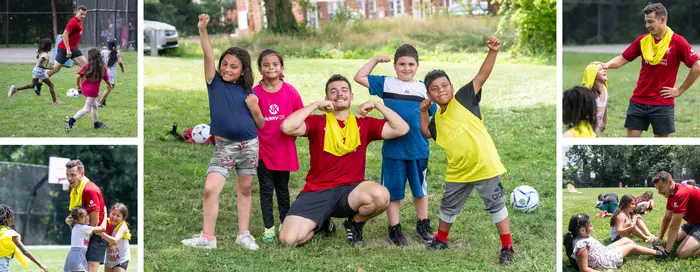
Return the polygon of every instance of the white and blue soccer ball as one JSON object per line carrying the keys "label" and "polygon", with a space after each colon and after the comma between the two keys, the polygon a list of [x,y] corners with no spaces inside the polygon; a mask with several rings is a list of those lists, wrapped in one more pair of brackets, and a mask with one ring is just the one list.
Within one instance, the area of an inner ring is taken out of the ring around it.
{"label": "white and blue soccer ball", "polygon": [[210,136],[210,126],[206,124],[199,124],[193,128],[191,135],[194,142],[199,143],[204,143]]}
{"label": "white and blue soccer ball", "polygon": [[532,212],[538,207],[539,203],[539,196],[536,190],[529,186],[525,185],[521,185],[514,189],[511,193],[510,199],[512,207],[518,210],[526,212]]}
{"label": "white and blue soccer ball", "polygon": [[67,92],[66,96],[70,98],[74,98],[79,96],[80,95],[78,91],[74,88],[70,88]]}

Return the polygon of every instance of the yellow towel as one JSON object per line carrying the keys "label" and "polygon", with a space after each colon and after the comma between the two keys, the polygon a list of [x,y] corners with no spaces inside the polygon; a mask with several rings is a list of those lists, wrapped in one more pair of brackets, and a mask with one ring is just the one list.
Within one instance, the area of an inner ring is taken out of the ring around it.
{"label": "yellow towel", "polygon": [[[582,83],[580,83],[590,89],[592,88],[595,82],[597,75],[598,70],[601,66],[597,64],[590,64],[585,68],[582,81]],[[607,80],[605,83],[606,89],[608,88]]]}
{"label": "yellow towel", "polygon": [[0,226],[0,258],[4,257],[8,257],[14,254],[14,256],[20,263],[24,268],[28,268],[28,259],[14,243],[13,237],[17,236],[20,240],[21,238],[20,234],[6,226]]}
{"label": "yellow towel", "polygon": [[[125,222],[123,219],[122,222],[121,222],[114,227],[112,231],[112,237],[116,236],[116,232],[122,224],[125,224]],[[128,228],[127,231],[123,237],[124,240],[130,240],[131,236],[130,231]],[[108,224],[111,224],[111,221],[108,217]]]}
{"label": "yellow towel", "polygon": [[324,151],[328,152],[336,156],[342,156],[352,151],[360,145],[360,139],[359,130],[355,116],[350,112],[348,116],[344,127],[340,128],[338,121],[332,113],[326,113],[326,128],[324,138]]}
{"label": "yellow towel", "polygon": [[85,177],[84,176],[77,188],[72,188],[70,192],[70,198],[69,211],[72,211],[73,208],[80,206],[82,206],[82,196],[84,188],[87,182],[89,182],[89,179]]}
{"label": "yellow towel", "polygon": [[596,135],[594,130],[592,126],[588,121],[584,120],[582,120],[575,126],[570,128],[572,131],[574,135],[572,136],[575,138],[596,138]]}
{"label": "yellow towel", "polygon": [[668,27],[665,36],[656,45],[654,38],[651,34],[646,35],[640,42],[642,54],[643,58],[651,65],[655,65],[659,64],[669,47],[673,33],[674,33],[670,27]]}

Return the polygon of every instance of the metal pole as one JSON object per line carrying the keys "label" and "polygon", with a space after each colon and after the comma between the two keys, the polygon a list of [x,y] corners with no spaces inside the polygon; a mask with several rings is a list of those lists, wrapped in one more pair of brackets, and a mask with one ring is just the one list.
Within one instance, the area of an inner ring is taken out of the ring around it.
{"label": "metal pole", "polygon": [[150,49],[150,56],[156,56],[158,55],[158,51],[157,44],[158,46],[157,37],[157,32],[155,28],[151,30]]}
{"label": "metal pole", "polygon": [[9,10],[9,0],[6,0],[6,10],[7,14],[5,15],[6,19],[5,29],[6,39],[6,48],[9,48]]}

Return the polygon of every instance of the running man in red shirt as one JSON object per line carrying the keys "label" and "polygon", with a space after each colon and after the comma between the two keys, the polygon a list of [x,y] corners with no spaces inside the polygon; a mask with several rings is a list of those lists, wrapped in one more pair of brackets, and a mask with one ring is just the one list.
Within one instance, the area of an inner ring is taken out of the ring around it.
{"label": "running man in red shirt", "polygon": [[[84,166],[80,160],[71,160],[66,165],[66,174],[70,188],[70,200],[69,211],[77,206],[81,206],[86,209],[89,214],[89,226],[104,226],[106,210],[102,193],[97,185],[84,176]],[[88,272],[97,272],[101,263],[104,263],[104,259],[107,246],[106,242],[98,235],[92,235],[89,241],[86,257],[88,264]],[[69,214],[65,221],[69,226],[72,219]]]}
{"label": "running man in red shirt", "polygon": [[58,48],[56,53],[56,57],[54,65],[54,69],[47,72],[48,76],[50,77],[54,74],[59,72],[62,66],[68,59],[72,59],[77,64],[79,69],[87,63],[87,60],[81,51],[78,46],[83,33],[83,22],[86,16],[87,10],[87,6],[81,5],[76,8],[75,16],[69,20],[62,35],[62,40],[57,44]]}
{"label": "running man in red shirt", "polygon": [[[327,81],[325,91],[327,97],[293,113],[282,122],[281,129],[286,135],[309,138],[310,168],[306,178],[306,183],[285,217],[279,237],[281,243],[294,246],[305,244],[318,232],[324,232],[327,237],[332,236],[336,229],[330,217],[347,218],[344,222],[349,244],[358,247],[364,247],[362,234],[364,225],[368,220],[384,212],[389,205],[390,197],[388,190],[380,184],[364,180],[367,145],[372,141],[397,138],[409,133],[409,125],[395,112],[377,101],[367,101],[357,107],[358,118],[350,112],[353,96],[349,81],[341,75],[334,75]],[[378,109],[386,120],[378,119],[365,116],[374,109]],[[316,110],[325,111],[324,115],[311,115]]]}
{"label": "running man in red shirt", "polygon": [[[668,229],[668,236],[665,250],[671,250],[676,242],[680,243],[675,253],[681,258],[687,258],[700,255],[700,189],[695,186],[675,183],[668,172],[661,171],[651,180],[658,192],[660,194],[667,198],[666,212],[662,221],[659,239],[662,240]],[[686,220],[686,224],[680,225],[682,220]]]}
{"label": "running man in red shirt", "polygon": [[[640,36],[620,55],[603,64],[604,69],[617,69],[641,56],[642,60],[639,77],[628,107],[625,124],[628,137],[639,137],[651,124],[655,137],[666,137],[675,131],[674,118],[674,99],[682,94],[691,87],[700,74],[700,64],[698,56],[687,41],[681,36],[673,32],[667,25],[667,11],[663,5],[658,2],[645,7],[643,11],[645,15],[645,25],[649,32]],[[675,88],[676,79],[681,62],[691,69],[681,87]]]}

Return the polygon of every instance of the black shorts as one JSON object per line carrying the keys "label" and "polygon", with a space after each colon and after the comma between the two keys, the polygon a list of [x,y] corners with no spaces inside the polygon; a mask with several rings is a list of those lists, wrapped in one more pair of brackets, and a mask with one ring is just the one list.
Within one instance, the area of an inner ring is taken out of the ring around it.
{"label": "black shorts", "polygon": [[638,130],[647,131],[650,124],[653,129],[653,133],[656,135],[667,135],[675,132],[674,117],[674,105],[649,105],[641,104],[630,101],[627,111],[627,114],[625,124],[625,128],[633,130]]}
{"label": "black shorts", "polygon": [[126,261],[124,262],[113,267],[113,268],[120,267],[124,269],[125,270],[129,270],[127,269],[128,267],[129,261]]}
{"label": "black shorts", "polygon": [[683,225],[682,224],[681,228],[686,234],[694,238],[699,242],[700,242],[700,224],[693,224],[687,223]]}
{"label": "black shorts", "polygon": [[[66,49],[58,48],[57,49],[56,57],[55,61],[61,64],[64,64],[68,59],[66,53],[67,53]],[[83,55],[79,48],[77,48],[72,50],[71,51],[72,54],[70,58],[72,59]]]}
{"label": "black shorts", "polygon": [[88,262],[99,262],[102,264],[104,264],[105,253],[107,248],[106,243],[100,235],[93,234],[89,241],[88,248],[86,254],[86,258]]}
{"label": "black shorts", "polygon": [[343,218],[354,216],[358,212],[351,208],[348,199],[350,192],[356,188],[360,183],[351,185],[347,185],[314,192],[301,192],[297,197],[291,206],[286,216],[298,216],[313,220],[317,225],[313,232],[317,232],[321,227],[324,221],[330,217]]}

